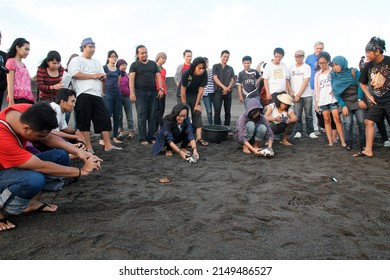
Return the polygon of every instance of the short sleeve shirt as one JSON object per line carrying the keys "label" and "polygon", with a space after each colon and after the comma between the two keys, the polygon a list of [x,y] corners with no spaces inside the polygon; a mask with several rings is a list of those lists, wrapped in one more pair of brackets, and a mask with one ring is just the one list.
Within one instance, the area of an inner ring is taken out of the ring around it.
{"label": "short sleeve shirt", "polygon": [[201,76],[192,75],[190,69],[188,69],[183,73],[181,82],[182,86],[186,87],[186,93],[189,94],[193,94],[197,95],[198,93],[199,87],[203,87],[204,88],[207,84],[207,73],[205,70]]}
{"label": "short sleeve shirt", "polygon": [[[225,65],[225,67],[222,67],[222,64],[220,63],[218,64],[213,65],[212,72],[214,76],[216,75],[223,85],[228,86],[230,83],[232,78],[234,78],[234,71],[232,67],[228,65]],[[222,90],[221,86],[220,88],[215,82],[214,85],[214,92],[221,92]]]}
{"label": "short sleeve shirt", "polygon": [[51,102],[50,104],[52,108],[53,108],[56,113],[56,115],[57,121],[59,126],[54,130],[56,131],[60,131],[66,129],[68,126],[66,120],[66,114],[62,112],[60,105],[54,102]]}
{"label": "short sleeve shirt", "polygon": [[143,62],[137,61],[133,62],[130,67],[130,73],[135,72],[135,90],[155,90],[156,88],[155,75],[160,72],[157,65],[154,61],[149,60],[146,64],[142,63]]}
{"label": "short sleeve shirt", "polygon": [[[25,149],[27,140],[20,137],[21,147],[17,139],[13,134],[7,127],[7,126],[0,122],[0,170],[1,170],[18,166],[28,161],[33,155]],[[28,109],[32,104],[16,104],[11,106],[0,112],[0,119],[6,122],[6,113],[14,110],[18,111],[22,113]]]}
{"label": "short sleeve shirt", "polygon": [[381,98],[386,95],[388,99],[390,88],[390,56],[384,56],[384,59],[380,63],[376,63],[373,61],[368,62],[364,67],[361,72],[361,77],[360,75],[359,81],[363,84],[367,85],[370,92],[373,96]]}

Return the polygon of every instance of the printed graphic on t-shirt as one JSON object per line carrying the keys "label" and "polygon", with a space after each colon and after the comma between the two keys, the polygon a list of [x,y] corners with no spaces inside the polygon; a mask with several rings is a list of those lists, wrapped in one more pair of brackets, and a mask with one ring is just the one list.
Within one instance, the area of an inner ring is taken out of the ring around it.
{"label": "printed graphic on t-shirt", "polygon": [[384,63],[377,65],[374,64],[372,68],[370,70],[370,81],[369,85],[371,93],[379,97],[383,97],[386,93],[390,91],[390,68],[388,64]]}
{"label": "printed graphic on t-shirt", "polygon": [[282,79],[284,78],[283,71],[282,69],[274,69],[273,73],[274,79]]}

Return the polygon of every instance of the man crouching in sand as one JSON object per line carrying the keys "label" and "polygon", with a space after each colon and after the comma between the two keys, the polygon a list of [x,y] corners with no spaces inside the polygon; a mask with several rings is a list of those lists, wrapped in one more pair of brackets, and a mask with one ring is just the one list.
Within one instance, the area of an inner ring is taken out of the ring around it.
{"label": "man crouching in sand", "polygon": [[[99,170],[101,159],[77,148],[58,137],[51,134],[51,130],[58,126],[56,114],[48,103],[42,102],[34,105],[28,104],[18,104],[11,106],[0,112],[0,227],[0,231],[12,229],[16,226],[5,218],[5,213],[16,215],[25,212],[53,212],[57,211],[57,206],[43,203],[38,200],[43,191],[61,191],[64,184],[62,180],[52,180],[59,176],[74,177],[87,176],[94,170]],[[28,142],[41,141],[54,149],[34,155],[25,149]],[[84,167],[78,168],[69,166],[70,161],[69,154],[72,154],[84,161]]]}

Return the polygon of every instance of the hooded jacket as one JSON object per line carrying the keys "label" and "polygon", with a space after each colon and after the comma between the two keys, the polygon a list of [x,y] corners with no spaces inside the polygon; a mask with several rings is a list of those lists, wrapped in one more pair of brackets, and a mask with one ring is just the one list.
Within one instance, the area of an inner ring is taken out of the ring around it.
{"label": "hooded jacket", "polygon": [[[262,106],[258,100],[254,98],[251,98],[248,103],[247,106],[247,110],[241,115],[237,121],[236,126],[236,130],[234,133],[234,139],[241,144],[244,144],[247,139],[247,134],[246,125],[248,121],[250,121],[248,117],[249,112],[253,110],[254,109],[258,109],[262,112],[263,107]],[[256,123],[256,127],[262,124],[266,126],[267,130],[265,137],[265,139],[269,140],[268,139],[272,140],[274,139],[274,135],[272,130],[267,121],[262,113],[260,113],[260,118]]]}

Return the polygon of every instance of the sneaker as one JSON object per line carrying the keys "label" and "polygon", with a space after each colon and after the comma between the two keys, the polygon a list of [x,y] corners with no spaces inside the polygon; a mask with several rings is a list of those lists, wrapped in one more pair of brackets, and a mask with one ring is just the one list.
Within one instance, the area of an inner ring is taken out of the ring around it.
{"label": "sneaker", "polygon": [[309,134],[309,137],[313,139],[315,139],[319,137],[313,132]]}
{"label": "sneaker", "polygon": [[300,132],[296,132],[296,134],[294,136],[295,139],[299,139],[303,136],[302,135]]}
{"label": "sneaker", "polygon": [[384,142],[384,146],[385,148],[389,148],[390,146],[390,140],[388,140]]}
{"label": "sneaker", "polygon": [[315,130],[317,131],[314,131],[314,134],[317,136],[321,135],[321,132],[319,130]]}

